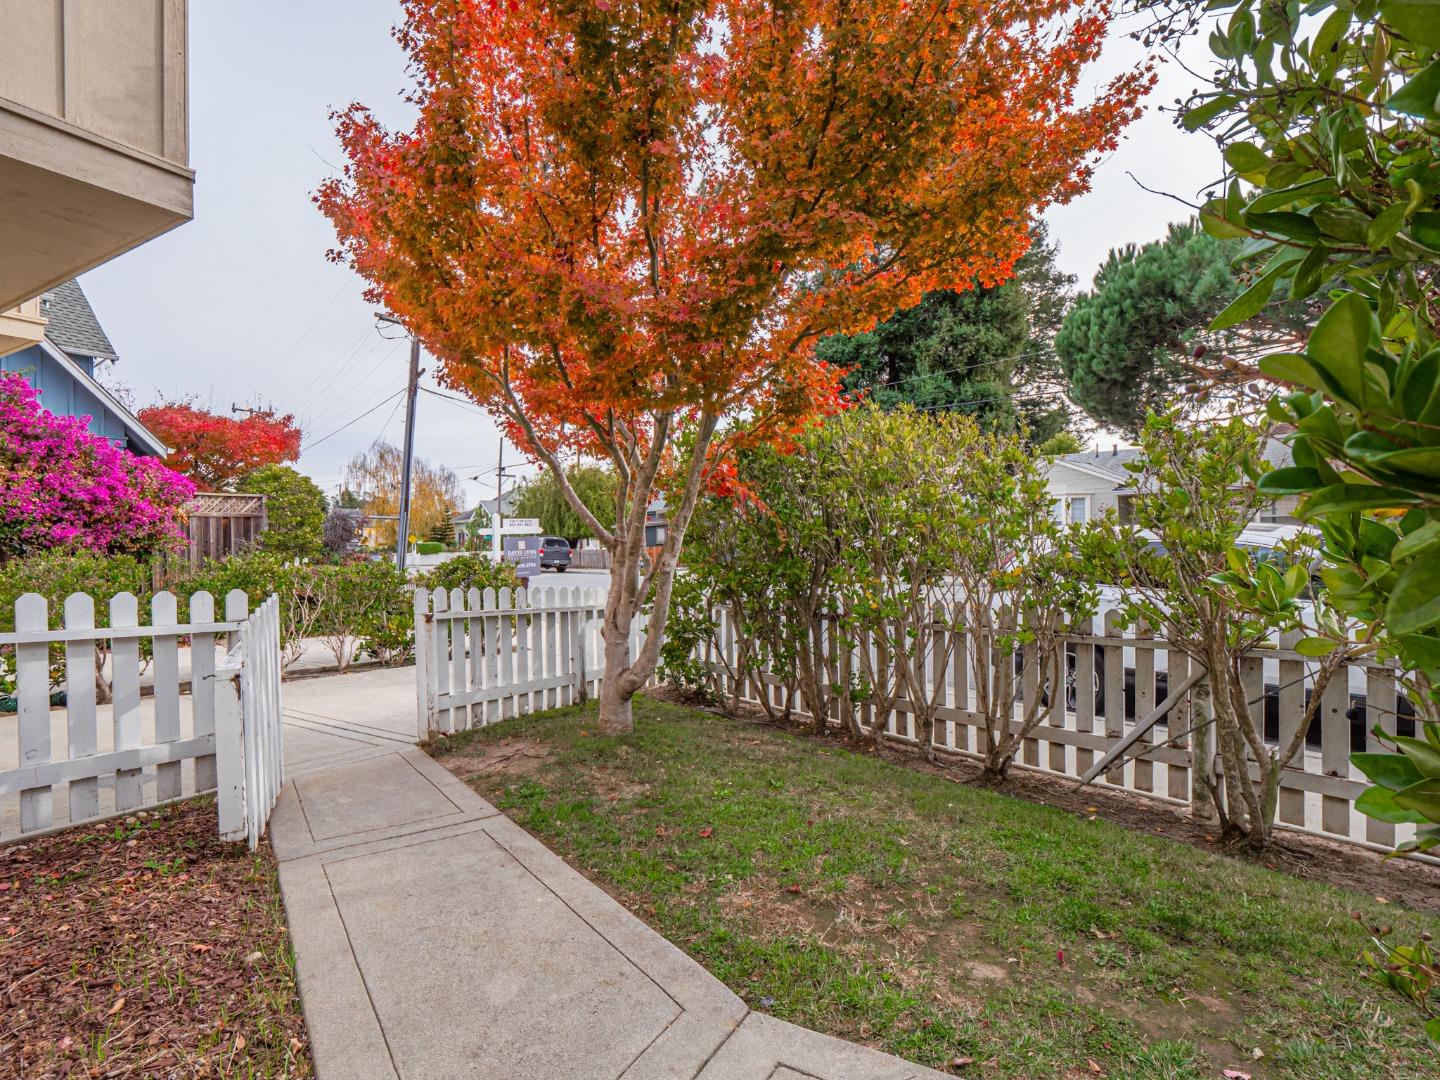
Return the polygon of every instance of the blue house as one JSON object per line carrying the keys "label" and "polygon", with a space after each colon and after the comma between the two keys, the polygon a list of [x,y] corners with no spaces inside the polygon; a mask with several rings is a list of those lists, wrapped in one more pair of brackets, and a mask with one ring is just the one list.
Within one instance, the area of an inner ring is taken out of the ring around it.
{"label": "blue house", "polygon": [[168,449],[138,421],[132,412],[94,376],[97,364],[111,363],[119,359],[77,281],[73,280],[60,284],[40,298],[40,315],[46,319],[43,341],[0,357],[0,373],[21,373],[40,393],[40,404],[53,414],[90,418],[89,431],[141,456],[165,457]]}

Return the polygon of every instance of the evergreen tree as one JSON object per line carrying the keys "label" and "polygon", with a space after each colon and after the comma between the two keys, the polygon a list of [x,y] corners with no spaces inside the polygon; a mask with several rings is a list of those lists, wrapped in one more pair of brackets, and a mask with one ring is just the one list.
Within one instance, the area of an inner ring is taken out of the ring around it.
{"label": "evergreen tree", "polygon": [[1253,362],[1259,355],[1298,344],[1309,321],[1308,305],[1287,303],[1267,308],[1260,316],[1233,329],[1210,333],[1206,327],[1246,289],[1231,267],[1239,242],[1209,236],[1193,221],[1171,225],[1165,240],[1113,250],[1096,275],[1092,291],[1077,296],[1056,337],[1055,346],[1071,399],[1102,424],[1137,433],[1149,412],[1163,413],[1175,405],[1191,382],[1223,387],[1259,376]]}
{"label": "evergreen tree", "polygon": [[1070,412],[1058,395],[1061,382],[1051,343],[1063,315],[1074,279],[1055,267],[1055,250],[1042,223],[1032,231],[1032,248],[1017,264],[1014,278],[998,286],[977,285],[966,291],[938,290],[926,294],[918,305],[898,312],[867,333],[830,336],[821,342],[816,355],[834,365],[852,369],[843,382],[847,391],[862,392],[883,409],[908,404],[925,411],[961,411],[973,416],[984,430],[1010,432],[1024,425],[1037,443],[1066,428]]}

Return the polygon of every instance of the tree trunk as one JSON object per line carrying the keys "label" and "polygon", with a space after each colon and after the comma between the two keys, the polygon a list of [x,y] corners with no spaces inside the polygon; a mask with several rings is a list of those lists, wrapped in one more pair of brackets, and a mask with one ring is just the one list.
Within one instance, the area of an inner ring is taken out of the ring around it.
{"label": "tree trunk", "polygon": [[1006,780],[1009,768],[1013,760],[1013,753],[1000,751],[1001,740],[992,739],[986,750],[981,774],[978,781],[982,784],[1000,784]]}
{"label": "tree trunk", "polygon": [[638,587],[638,553],[633,545],[619,544],[612,553],[612,572],[602,631],[605,661],[599,708],[599,727],[602,733],[609,735],[628,735],[633,729],[632,697],[640,685],[633,678],[630,644],[631,627],[636,609],[636,594]]}

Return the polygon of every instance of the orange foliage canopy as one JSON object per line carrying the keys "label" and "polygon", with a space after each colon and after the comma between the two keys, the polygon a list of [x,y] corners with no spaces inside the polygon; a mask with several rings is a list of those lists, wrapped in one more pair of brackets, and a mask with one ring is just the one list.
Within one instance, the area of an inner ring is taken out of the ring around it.
{"label": "orange foliage canopy", "polygon": [[503,416],[517,442],[548,460],[565,449],[610,458],[637,478],[654,447],[690,427],[703,452],[724,420],[743,416],[753,437],[781,437],[835,402],[837,373],[812,359],[812,346],[824,333],[863,330],[934,288],[1002,281],[1024,249],[1035,212],[1086,190],[1095,153],[1111,149],[1152,78],[1145,70],[1118,76],[1089,104],[1075,103],[1079,72],[1097,55],[1109,21],[1109,4],[1075,0],[407,0],[397,38],[411,58],[419,118],[411,131],[388,131],[359,104],[335,117],[349,165],[316,195],[350,261],[371,284],[369,296],[402,319],[442,361],[442,379]]}

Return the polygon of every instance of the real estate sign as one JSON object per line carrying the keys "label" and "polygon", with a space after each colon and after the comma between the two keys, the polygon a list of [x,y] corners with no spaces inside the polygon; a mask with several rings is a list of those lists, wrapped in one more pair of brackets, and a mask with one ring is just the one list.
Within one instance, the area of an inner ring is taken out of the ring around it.
{"label": "real estate sign", "polygon": [[[527,581],[531,577],[541,574],[540,559],[540,538],[535,535],[503,535],[504,546],[502,558],[514,565],[518,576]],[[508,523],[502,532],[509,533]]]}

